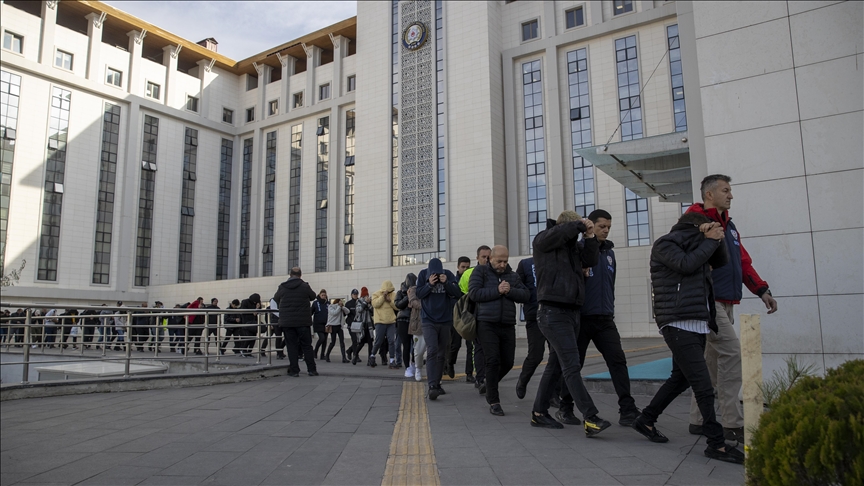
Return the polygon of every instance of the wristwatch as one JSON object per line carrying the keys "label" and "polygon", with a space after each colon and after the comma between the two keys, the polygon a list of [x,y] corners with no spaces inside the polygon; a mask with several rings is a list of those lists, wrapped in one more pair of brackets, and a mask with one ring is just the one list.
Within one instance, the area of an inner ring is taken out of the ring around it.
{"label": "wristwatch", "polygon": [[773,297],[773,295],[770,289],[766,289],[762,294],[762,296],[760,296],[760,298],[766,294]]}

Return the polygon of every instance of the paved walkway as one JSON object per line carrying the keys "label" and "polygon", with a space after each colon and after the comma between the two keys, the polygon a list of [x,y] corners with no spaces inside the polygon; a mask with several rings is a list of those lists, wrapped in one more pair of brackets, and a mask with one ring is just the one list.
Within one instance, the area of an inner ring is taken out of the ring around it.
{"label": "paved walkway", "polygon": [[[590,440],[578,426],[555,431],[529,427],[531,401],[540,377],[533,379],[525,400],[518,400],[513,391],[516,373],[511,373],[502,385],[502,404],[507,416],[493,417],[473,386],[463,381],[445,382],[446,395],[431,403],[422,400],[421,386],[399,377],[400,371],[332,363],[320,363],[320,377],[280,378],[216,386],[5,401],[0,408],[0,484],[161,485],[211,484],[216,485],[333,484],[360,485],[401,484],[628,484],[727,485],[743,483],[743,467],[705,459],[704,439],[687,434],[687,399],[676,400],[658,425],[671,439],[668,444],[652,444],[632,430],[616,425]],[[627,340],[628,356],[633,362],[664,357],[662,351],[649,340]],[[616,396],[594,393],[602,417],[617,419]],[[586,371],[602,371],[602,360],[589,350]],[[645,406],[651,397],[636,396],[638,406]],[[518,356],[525,355],[522,342]]]}

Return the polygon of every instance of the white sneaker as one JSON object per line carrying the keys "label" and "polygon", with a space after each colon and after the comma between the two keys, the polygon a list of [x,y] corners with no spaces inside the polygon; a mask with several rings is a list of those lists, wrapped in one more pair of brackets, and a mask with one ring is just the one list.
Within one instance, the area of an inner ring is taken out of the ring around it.
{"label": "white sneaker", "polygon": [[415,372],[415,369],[413,363],[406,368],[404,375],[406,378],[410,378],[414,376]]}
{"label": "white sneaker", "polygon": [[415,370],[414,376],[416,381],[422,381],[422,370],[420,367],[416,367]]}

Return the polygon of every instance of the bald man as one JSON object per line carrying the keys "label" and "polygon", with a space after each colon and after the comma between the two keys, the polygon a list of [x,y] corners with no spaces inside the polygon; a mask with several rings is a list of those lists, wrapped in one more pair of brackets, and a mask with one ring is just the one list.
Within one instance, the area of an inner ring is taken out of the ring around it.
{"label": "bald man", "polygon": [[508,249],[502,245],[496,245],[492,249],[489,261],[484,265],[478,265],[470,276],[468,291],[470,297],[476,304],[477,335],[485,354],[486,378],[487,391],[486,398],[492,415],[504,416],[504,412],[500,404],[498,385],[513,367],[515,354],[516,303],[526,303],[531,297],[530,291],[508,264],[509,256]]}

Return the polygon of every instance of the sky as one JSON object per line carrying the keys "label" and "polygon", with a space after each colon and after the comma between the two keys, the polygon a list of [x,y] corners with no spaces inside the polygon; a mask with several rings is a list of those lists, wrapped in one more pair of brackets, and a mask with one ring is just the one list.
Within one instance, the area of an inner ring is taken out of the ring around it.
{"label": "sky", "polygon": [[219,53],[238,61],[324,27],[356,15],[356,1],[139,1],[122,1],[110,0],[105,3],[195,43],[210,36],[217,40]]}

